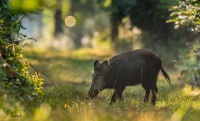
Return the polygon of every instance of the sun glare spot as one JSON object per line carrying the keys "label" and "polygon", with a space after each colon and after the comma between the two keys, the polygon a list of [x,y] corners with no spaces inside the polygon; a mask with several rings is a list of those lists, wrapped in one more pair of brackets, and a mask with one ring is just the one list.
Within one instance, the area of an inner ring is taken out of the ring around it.
{"label": "sun glare spot", "polygon": [[173,114],[170,121],[181,121],[181,120],[185,114],[186,113],[186,109],[185,109],[181,107],[179,107]]}
{"label": "sun glare spot", "polygon": [[65,102],[64,107],[65,108],[67,108],[67,104]]}
{"label": "sun glare spot", "polygon": [[141,34],[141,30],[136,27],[133,27],[132,30],[133,34]]}
{"label": "sun glare spot", "polygon": [[65,22],[66,26],[71,27],[72,27],[76,24],[76,20],[75,17],[71,16],[67,16],[65,19]]}
{"label": "sun glare spot", "polygon": [[38,120],[43,121],[47,120],[51,113],[51,106],[48,104],[44,103],[42,104],[41,104],[39,108],[37,108],[35,112],[34,119],[35,120],[40,121]]}
{"label": "sun glare spot", "polygon": [[98,37],[99,36],[99,32],[94,32],[93,35],[94,37]]}

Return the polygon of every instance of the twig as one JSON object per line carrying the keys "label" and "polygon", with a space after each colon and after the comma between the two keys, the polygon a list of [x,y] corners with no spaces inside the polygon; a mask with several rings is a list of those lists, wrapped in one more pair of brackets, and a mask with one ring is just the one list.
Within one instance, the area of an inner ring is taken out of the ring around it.
{"label": "twig", "polygon": [[38,40],[33,37],[29,37],[27,38],[33,40],[37,42],[37,41]]}
{"label": "twig", "polygon": [[166,37],[167,36],[174,31],[176,30],[174,29],[173,29],[166,34],[163,36]]}
{"label": "twig", "polygon": [[29,65],[37,72],[39,72],[46,76],[56,88],[57,90],[57,87],[49,76],[45,73],[37,69],[31,64]]}
{"label": "twig", "polygon": [[20,23],[25,16],[24,14],[19,21],[16,23]]}
{"label": "twig", "polygon": [[28,44],[26,42],[24,45],[21,46],[24,47]]}

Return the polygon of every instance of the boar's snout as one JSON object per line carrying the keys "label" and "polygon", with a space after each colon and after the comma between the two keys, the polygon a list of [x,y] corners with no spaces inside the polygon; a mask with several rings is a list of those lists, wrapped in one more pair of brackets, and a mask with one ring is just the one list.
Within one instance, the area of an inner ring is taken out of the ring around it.
{"label": "boar's snout", "polygon": [[89,98],[94,98],[100,91],[101,90],[90,88],[89,92],[88,93]]}

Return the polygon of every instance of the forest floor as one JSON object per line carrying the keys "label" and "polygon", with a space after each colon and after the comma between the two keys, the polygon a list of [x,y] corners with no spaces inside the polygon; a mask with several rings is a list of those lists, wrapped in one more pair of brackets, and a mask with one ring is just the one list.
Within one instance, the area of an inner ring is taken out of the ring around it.
{"label": "forest floor", "polygon": [[[198,88],[192,87],[185,82],[179,79],[180,74],[175,68],[164,66],[171,78],[172,84],[169,85],[160,72],[157,85],[158,89],[158,96],[156,106],[153,106],[149,103],[144,103],[143,100],[145,92],[141,85],[127,87],[124,92],[124,97],[123,101],[117,101],[113,106],[109,107],[111,97],[114,90],[110,89],[107,89],[103,91],[95,98],[91,100],[86,100],[85,98],[90,87],[91,81],[91,75],[93,72],[93,63],[97,58],[101,61],[108,58],[113,55],[113,52],[108,52],[92,49],[83,49],[71,51],[55,51],[51,50],[45,51],[27,49],[24,53],[24,57],[28,59],[34,67],[48,75],[49,78],[43,74],[40,76],[44,78],[44,87],[43,89],[45,94],[42,100],[43,102],[41,106],[36,109],[34,113],[23,112],[21,117],[13,119],[12,117],[6,119],[9,120],[30,120],[67,121],[181,121],[200,121],[200,91]],[[30,71],[34,71],[34,69],[30,69]],[[50,81],[52,80],[54,84]]]}

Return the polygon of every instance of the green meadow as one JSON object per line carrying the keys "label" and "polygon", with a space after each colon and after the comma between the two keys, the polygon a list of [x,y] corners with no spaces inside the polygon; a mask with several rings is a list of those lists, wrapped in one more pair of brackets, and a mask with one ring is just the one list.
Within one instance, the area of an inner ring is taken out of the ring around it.
{"label": "green meadow", "polygon": [[[179,80],[179,73],[177,69],[164,65],[165,68],[171,78],[172,83],[170,86],[160,72],[157,85],[158,87],[158,92],[156,106],[153,106],[149,103],[144,103],[143,99],[145,92],[141,85],[127,87],[124,92],[124,99],[115,103],[114,105],[110,106],[109,105],[112,94],[114,90],[108,89],[101,92],[96,98],[89,100],[85,99],[91,83],[91,75],[93,72],[93,62],[97,59],[101,60],[107,59],[115,53],[93,49],[83,49],[71,51],[44,51],[32,49],[26,49],[24,52],[24,57],[29,60],[36,69],[42,72],[40,75],[44,80],[43,88],[44,94],[41,100],[41,105],[30,111],[20,109],[14,113],[20,115],[19,117],[13,117],[9,112],[6,118],[5,117],[6,113],[1,110],[2,120],[25,121],[27,120],[32,121],[99,121],[181,121],[198,121],[200,118],[200,102],[199,98],[200,90],[187,84],[184,80]],[[30,73],[34,72],[34,68],[30,68]]]}

